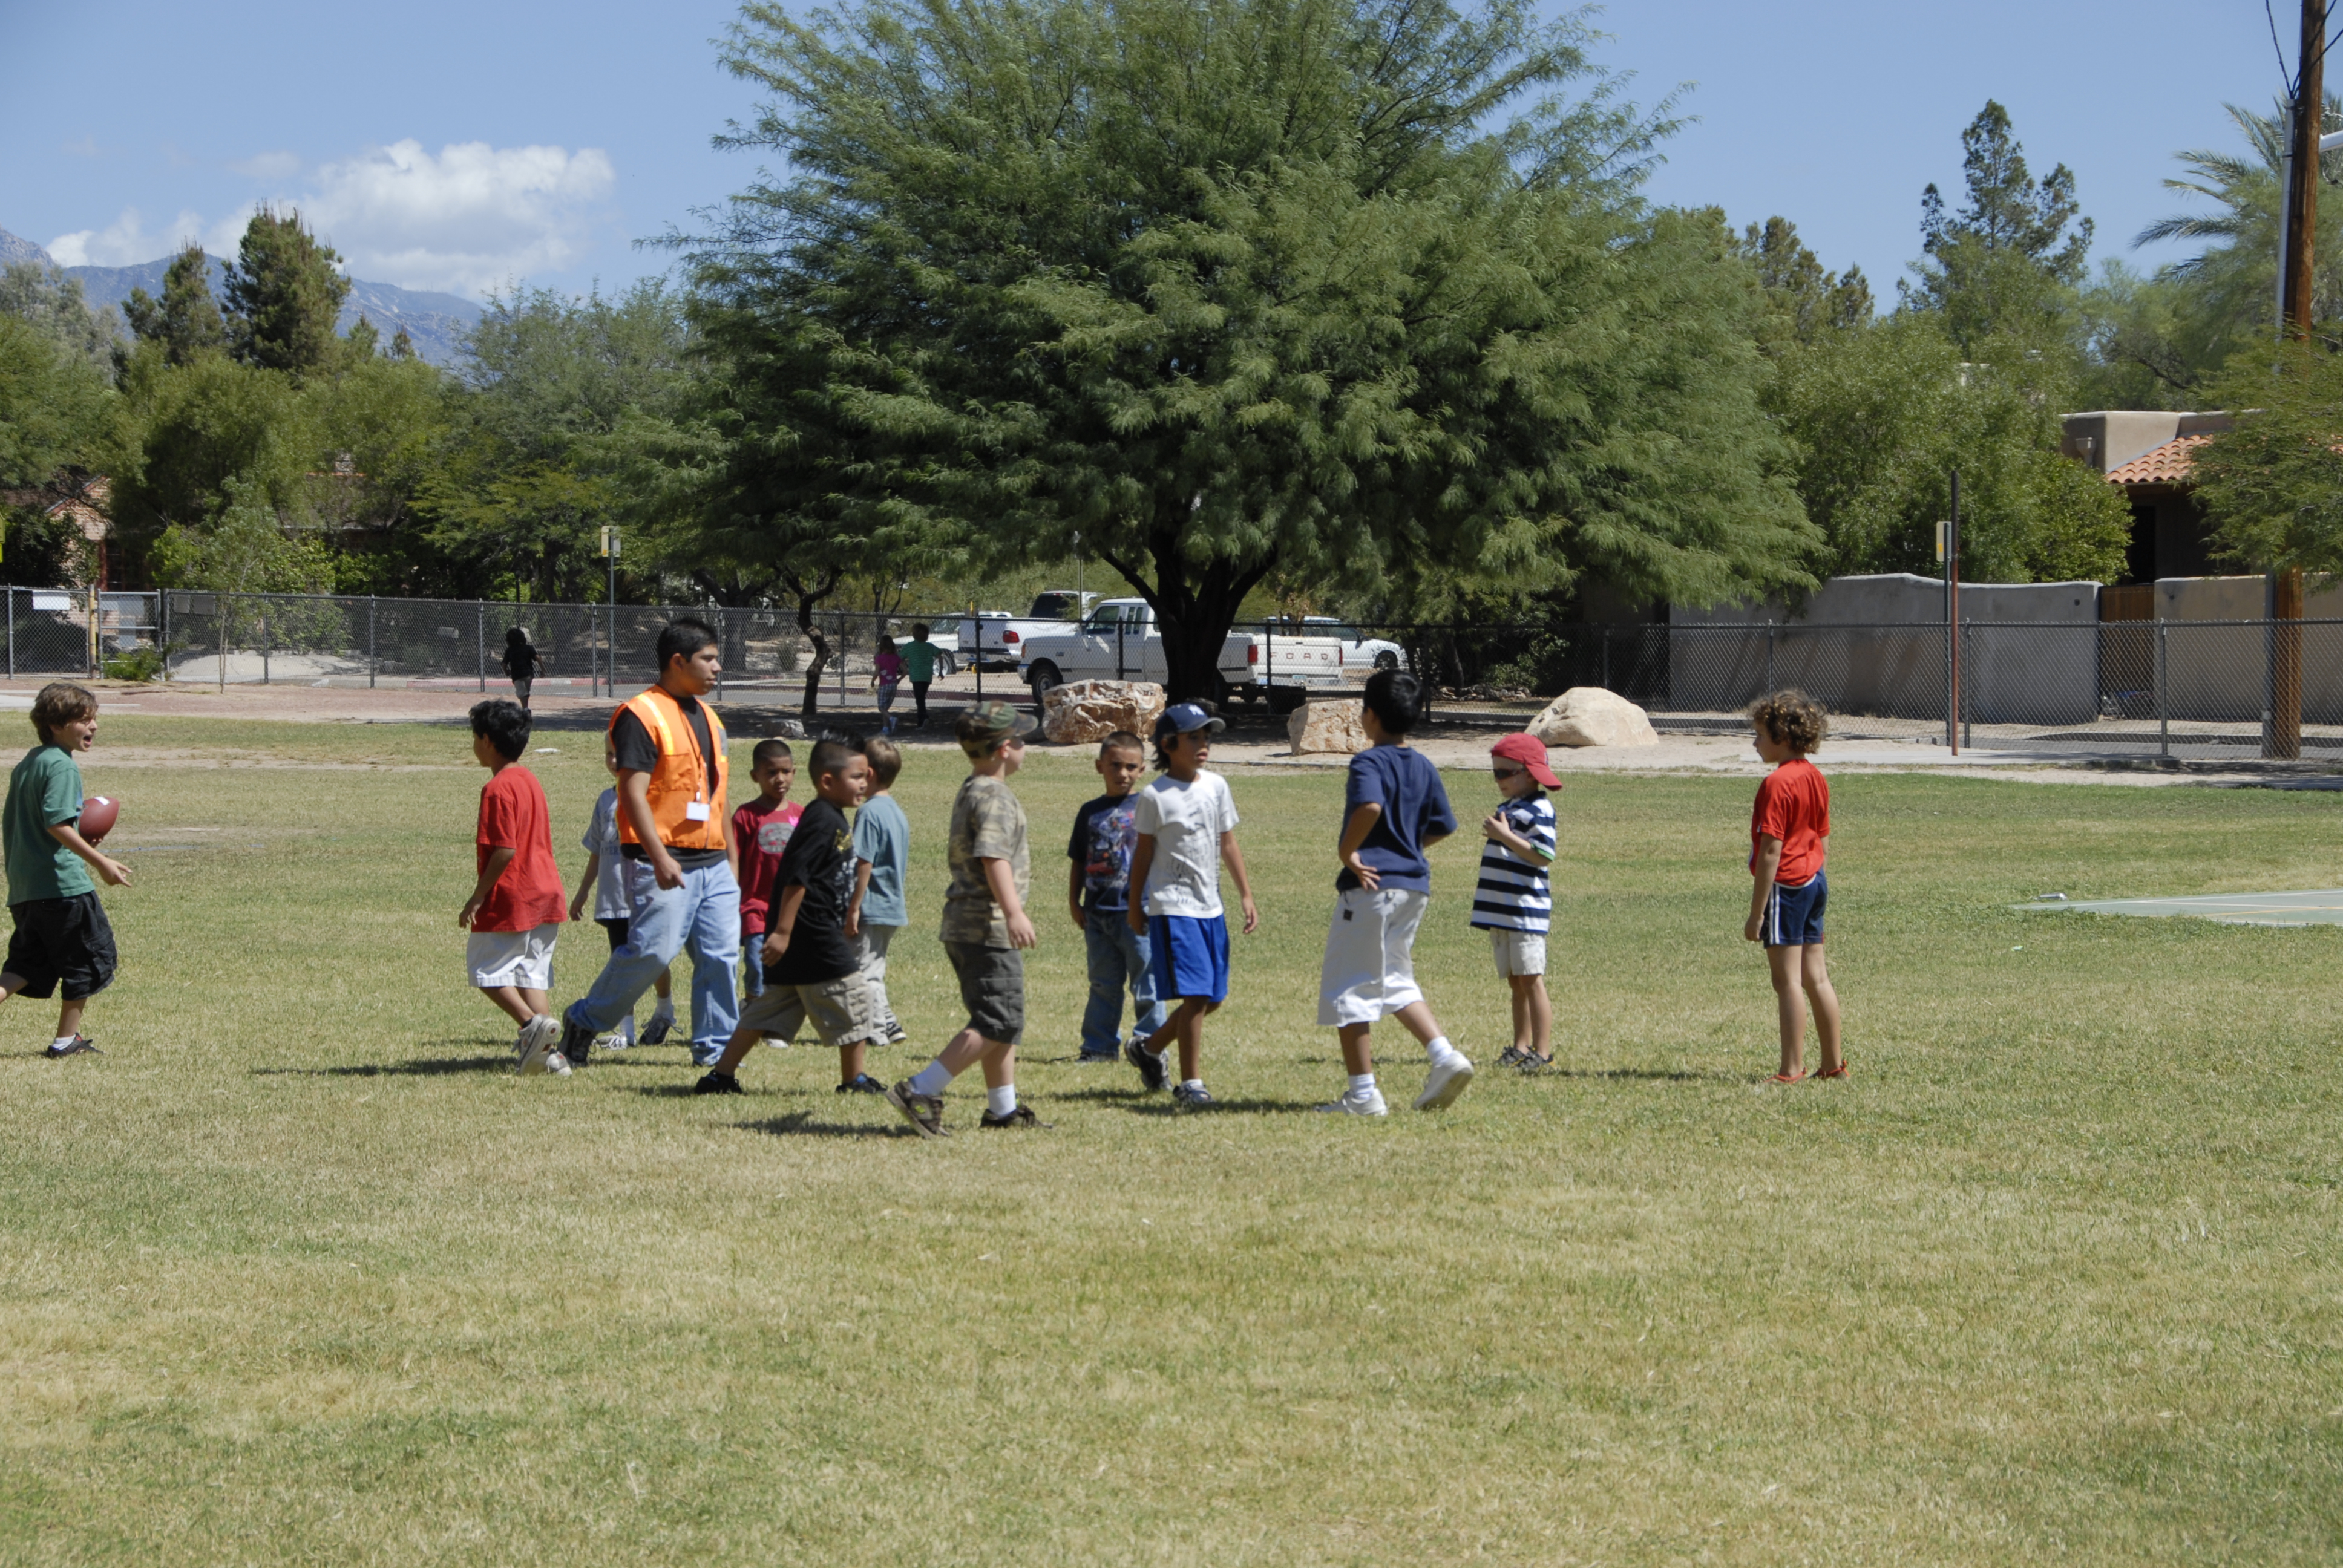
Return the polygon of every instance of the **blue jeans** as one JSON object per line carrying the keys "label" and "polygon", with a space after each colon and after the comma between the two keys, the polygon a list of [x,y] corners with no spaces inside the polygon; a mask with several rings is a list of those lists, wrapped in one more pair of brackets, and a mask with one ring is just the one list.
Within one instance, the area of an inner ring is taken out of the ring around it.
{"label": "blue jeans", "polygon": [[764,990],[763,965],[761,950],[766,933],[760,930],[743,930],[742,937],[743,962],[741,966],[741,991],[743,996],[752,999],[761,995]]}
{"label": "blue jeans", "polygon": [[566,1010],[566,1017],[599,1033],[615,1027],[678,955],[688,950],[693,962],[690,1051],[695,1064],[708,1066],[719,1060],[738,1023],[739,1009],[733,979],[739,961],[739,892],[729,865],[723,860],[686,871],[679,888],[661,890],[649,861],[622,861],[631,912],[627,940],[611,955],[588,993]]}
{"label": "blue jeans", "polygon": [[1103,1056],[1119,1053],[1122,993],[1127,984],[1132,1000],[1136,1031],[1144,1037],[1162,1026],[1169,1010],[1157,999],[1148,937],[1131,931],[1124,910],[1091,910],[1084,925],[1090,991],[1081,1026],[1081,1049],[1084,1055]]}

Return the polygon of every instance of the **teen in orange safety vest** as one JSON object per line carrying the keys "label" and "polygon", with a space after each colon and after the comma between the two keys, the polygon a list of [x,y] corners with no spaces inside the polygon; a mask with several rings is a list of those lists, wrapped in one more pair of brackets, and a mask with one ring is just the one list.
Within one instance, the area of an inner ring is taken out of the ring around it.
{"label": "teen in orange safety vest", "polygon": [[618,708],[608,729],[618,764],[618,821],[630,912],[628,939],[610,957],[589,991],[566,1010],[560,1052],[572,1066],[584,1063],[595,1036],[615,1027],[667,966],[687,949],[692,956],[693,989],[690,1048],[694,1062],[704,1067],[719,1060],[737,1024],[738,1003],[733,979],[739,960],[739,893],[730,858],[724,726],[701,698],[713,689],[722,663],[715,633],[705,623],[684,618],[663,627],[656,646],[661,669],[658,683]]}

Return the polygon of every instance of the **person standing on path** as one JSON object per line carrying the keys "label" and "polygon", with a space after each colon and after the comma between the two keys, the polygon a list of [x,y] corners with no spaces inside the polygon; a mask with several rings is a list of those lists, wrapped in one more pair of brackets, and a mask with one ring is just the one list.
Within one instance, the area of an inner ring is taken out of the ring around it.
{"label": "person standing on path", "polygon": [[529,710],[533,681],[545,671],[544,660],[530,640],[525,628],[516,626],[508,628],[506,647],[501,658],[502,668],[514,687],[515,699],[525,712]]}
{"label": "person standing on path", "polygon": [[630,911],[628,939],[610,957],[588,992],[566,1009],[560,1052],[573,1066],[583,1062],[595,1035],[613,1028],[677,955],[689,950],[692,960],[691,1057],[695,1066],[710,1067],[720,1058],[739,1022],[735,976],[739,952],[739,893],[730,845],[725,730],[714,710],[700,700],[717,683],[722,658],[715,632],[702,621],[680,618],[662,628],[655,648],[661,668],[658,683],[615,710],[608,729],[618,763],[618,823]]}
{"label": "person standing on path", "polygon": [[900,657],[903,675],[911,687],[915,706],[914,728],[924,728],[927,722],[927,693],[934,677],[940,649],[929,640],[930,628],[925,622],[912,625],[910,639],[900,645],[896,650]]}

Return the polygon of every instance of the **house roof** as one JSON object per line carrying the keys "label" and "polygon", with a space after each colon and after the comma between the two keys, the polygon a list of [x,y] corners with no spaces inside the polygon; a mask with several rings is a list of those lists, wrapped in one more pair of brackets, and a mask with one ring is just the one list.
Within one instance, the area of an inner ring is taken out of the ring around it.
{"label": "house roof", "polygon": [[2107,473],[2107,482],[2125,487],[2150,486],[2185,486],[2192,482],[2193,453],[2211,439],[2211,434],[2194,434],[2177,437]]}

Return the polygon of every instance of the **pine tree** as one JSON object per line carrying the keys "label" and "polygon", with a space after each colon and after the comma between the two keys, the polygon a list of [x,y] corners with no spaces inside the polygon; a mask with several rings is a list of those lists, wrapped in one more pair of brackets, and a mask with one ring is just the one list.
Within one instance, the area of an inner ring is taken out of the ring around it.
{"label": "pine tree", "polygon": [[1966,205],[1948,215],[1943,195],[1932,182],[1922,194],[1922,232],[1928,260],[1914,265],[1920,286],[1898,286],[1907,304],[1944,313],[1946,328],[1967,357],[1978,357],[1986,340],[1999,336],[2037,348],[2072,329],[2067,296],[2082,278],[2094,228],[2091,219],[2080,216],[2073,173],[2061,163],[2038,183],[2032,177],[2005,108],[1991,99],[1962,135]]}
{"label": "pine tree", "polygon": [[228,269],[226,284],[230,347],[239,360],[259,367],[301,375],[335,364],[341,351],[335,331],[338,314],[350,285],[337,269],[340,256],[312,236],[296,210],[282,215],[266,206],[253,216],[241,243],[238,260]]}
{"label": "pine tree", "polygon": [[1781,336],[1802,344],[1811,343],[1825,331],[1866,325],[1874,315],[1874,300],[1860,266],[1850,266],[1844,275],[1826,272],[1816,256],[1799,238],[1794,223],[1778,216],[1746,226],[1736,247],[1740,255],[1755,267],[1760,284],[1775,309]]}
{"label": "pine tree", "polygon": [[139,339],[161,341],[167,363],[176,367],[189,364],[200,354],[225,349],[227,340],[225,322],[209,288],[208,259],[200,246],[191,243],[174,258],[165,275],[162,298],[157,302],[142,288],[134,288],[124,309],[131,329]]}

